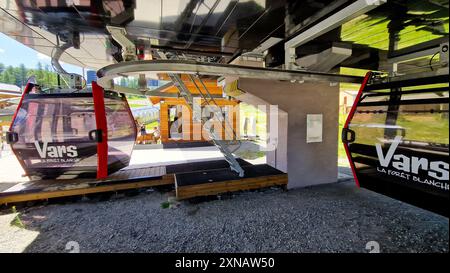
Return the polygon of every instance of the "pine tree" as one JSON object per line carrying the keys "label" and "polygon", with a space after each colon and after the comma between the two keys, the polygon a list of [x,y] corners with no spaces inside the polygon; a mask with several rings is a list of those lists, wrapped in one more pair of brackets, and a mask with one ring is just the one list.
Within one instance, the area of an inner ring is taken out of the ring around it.
{"label": "pine tree", "polygon": [[49,65],[45,65],[45,73],[44,71],[45,77],[45,83],[47,86],[51,86],[55,85],[52,81],[52,76],[51,78],[52,71],[51,73]]}
{"label": "pine tree", "polygon": [[45,87],[55,87],[57,84],[57,78],[56,73],[51,71],[47,64],[44,69],[42,64],[38,62],[37,69],[28,69],[22,64],[18,67],[14,67],[10,66],[6,67],[0,63],[0,82],[10,84],[14,84],[18,86],[22,86],[26,84],[29,77],[35,76],[37,83]]}
{"label": "pine tree", "polygon": [[3,83],[14,84],[15,79],[14,78],[12,74],[11,76],[11,72],[8,70],[6,70],[2,73],[3,77],[2,81]]}
{"label": "pine tree", "polygon": [[21,87],[22,87],[26,85],[27,81],[27,70],[24,65],[25,64],[21,64],[19,67],[19,75],[20,85],[17,85]]}
{"label": "pine tree", "polygon": [[41,62],[38,62],[37,67],[36,75],[36,79],[37,83],[42,84],[46,83],[45,82],[45,77],[43,67]]}
{"label": "pine tree", "polygon": [[13,84],[17,84],[15,83],[14,68],[12,66],[8,66],[4,71],[2,74],[4,74],[4,83]]}

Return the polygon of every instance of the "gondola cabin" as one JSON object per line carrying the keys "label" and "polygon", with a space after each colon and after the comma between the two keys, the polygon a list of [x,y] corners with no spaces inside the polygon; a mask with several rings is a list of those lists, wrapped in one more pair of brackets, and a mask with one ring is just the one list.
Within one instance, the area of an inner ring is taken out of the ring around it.
{"label": "gondola cabin", "polygon": [[449,93],[448,74],[419,78],[412,78],[404,80],[386,79],[375,73],[368,73],[362,85],[342,132],[342,138],[357,184],[362,187],[429,210],[448,216],[449,188]]}
{"label": "gondola cabin", "polygon": [[115,92],[105,91],[94,83],[92,89],[75,90],[54,89],[42,90],[39,86],[29,83],[26,88],[13,118],[11,127],[7,135],[7,140],[11,145],[13,151],[28,176],[39,176],[45,178],[53,178],[62,175],[75,175],[102,178],[128,165],[136,137],[136,126],[125,96]]}

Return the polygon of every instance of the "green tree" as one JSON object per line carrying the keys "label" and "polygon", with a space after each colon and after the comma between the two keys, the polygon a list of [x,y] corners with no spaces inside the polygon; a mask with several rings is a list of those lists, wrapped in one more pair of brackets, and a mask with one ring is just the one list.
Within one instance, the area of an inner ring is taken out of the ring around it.
{"label": "green tree", "polygon": [[17,86],[24,86],[27,82],[27,70],[24,65],[25,64],[21,64],[19,67],[19,75],[18,75],[19,77],[20,85]]}
{"label": "green tree", "polygon": [[41,61],[40,63],[39,61],[37,65],[36,76],[35,74],[37,82],[41,84],[41,83],[45,83],[45,75]]}
{"label": "green tree", "polygon": [[4,71],[2,74],[4,73],[4,83],[12,84],[16,84],[15,81],[15,75],[14,68],[12,66],[8,66]]}
{"label": "green tree", "polygon": [[0,64],[0,82],[11,84],[14,84],[18,86],[22,86],[26,84],[29,77],[35,76],[37,83],[44,87],[53,87],[57,85],[57,77],[56,73],[51,71],[49,66],[47,64],[44,69],[43,64],[39,63],[37,65],[37,69],[28,69],[22,64],[18,67],[14,67],[10,66],[6,67],[2,64]]}
{"label": "green tree", "polygon": [[6,70],[2,73],[3,75],[2,83],[3,81],[3,83],[14,84],[15,79],[13,75],[12,75],[10,71]]}
{"label": "green tree", "polygon": [[50,86],[54,85],[52,79],[52,71],[51,73],[50,68],[48,64],[47,66],[46,64],[44,73],[45,75],[45,83]]}
{"label": "green tree", "polygon": [[20,73],[21,75],[20,68],[18,67],[13,67],[14,84],[18,86],[21,86],[21,78]]}

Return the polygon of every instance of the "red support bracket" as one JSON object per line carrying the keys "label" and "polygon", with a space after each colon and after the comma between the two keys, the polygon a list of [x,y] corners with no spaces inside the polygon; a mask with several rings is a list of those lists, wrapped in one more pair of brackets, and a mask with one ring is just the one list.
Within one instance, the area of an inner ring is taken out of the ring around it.
{"label": "red support bracket", "polygon": [[[361,99],[363,91],[365,88],[370,78],[371,78],[371,71],[367,72],[358,92],[351,109],[348,115],[344,126],[344,130],[347,130],[352,119],[355,113],[357,106],[359,103]],[[343,142],[343,143],[349,163],[351,167],[355,182],[358,187],[360,187],[360,186],[356,173],[356,171],[354,163],[351,157],[351,154],[348,145],[348,143]]]}
{"label": "red support bracket", "polygon": [[9,129],[10,132],[12,132],[13,125],[16,119],[18,113],[23,103],[24,97],[32,90],[35,85],[31,83],[27,83],[23,92],[21,98],[15,111],[11,121],[11,125]]}
{"label": "red support bracket", "polygon": [[104,92],[103,88],[99,86],[96,82],[92,82],[92,90],[93,96],[96,125],[98,132],[101,133],[101,137],[97,143],[97,179],[102,179],[108,177],[108,135],[106,115],[104,99]]}

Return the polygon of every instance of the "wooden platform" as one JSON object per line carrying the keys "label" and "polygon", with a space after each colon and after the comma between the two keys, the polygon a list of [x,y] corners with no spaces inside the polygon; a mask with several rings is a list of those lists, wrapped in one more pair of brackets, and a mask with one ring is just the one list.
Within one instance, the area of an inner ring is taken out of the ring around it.
{"label": "wooden platform", "polygon": [[145,168],[127,169],[119,171],[113,174],[106,179],[102,180],[82,178],[83,179],[67,179],[39,180],[19,183],[12,187],[0,193],[0,204],[47,199],[51,198],[81,195],[96,193],[133,189],[163,185],[169,185],[174,183],[174,179],[173,175],[167,175],[164,167],[153,167],[151,168]]}
{"label": "wooden platform", "polygon": [[287,185],[287,174],[265,164],[259,165],[253,165],[243,159],[238,159],[245,172],[245,177],[241,178],[234,172],[230,170],[228,163],[224,160],[220,160],[186,163],[167,166],[125,169],[110,175],[107,179],[101,180],[90,178],[39,180],[18,183],[0,193],[0,205],[27,201],[40,200],[61,197],[76,196],[97,193],[134,189],[164,185],[175,185],[177,199],[185,199],[200,196],[206,196],[229,192],[254,189],[275,186]]}
{"label": "wooden platform", "polygon": [[288,175],[266,164],[262,164],[260,165],[251,165],[243,166],[246,175],[242,178],[228,168],[224,169],[207,170],[175,174],[175,180],[176,196],[178,200],[180,200],[194,197],[214,195],[227,192],[231,192],[255,189],[273,186],[285,186],[288,182]]}

